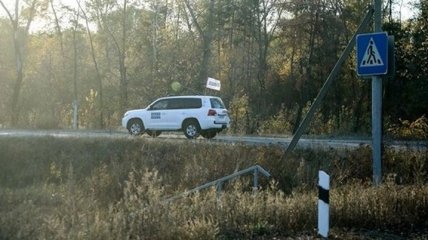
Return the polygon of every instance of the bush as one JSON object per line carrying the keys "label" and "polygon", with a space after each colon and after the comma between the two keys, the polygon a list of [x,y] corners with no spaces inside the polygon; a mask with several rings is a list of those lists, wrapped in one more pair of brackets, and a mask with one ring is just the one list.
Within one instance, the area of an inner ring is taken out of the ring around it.
{"label": "bush", "polygon": [[395,138],[404,139],[428,139],[428,120],[425,115],[424,115],[412,122],[408,120],[403,120],[399,119],[400,124],[390,124],[390,126],[387,130],[387,134],[388,134]]}
{"label": "bush", "polygon": [[252,132],[252,126],[254,125],[254,121],[251,120],[251,110],[249,102],[249,97],[244,94],[240,96],[234,96],[231,102],[230,103],[229,112],[230,110],[231,126],[231,131],[234,133],[244,134]]}
{"label": "bush", "polygon": [[293,127],[291,123],[293,122],[292,118],[295,116],[290,111],[286,111],[285,108],[281,108],[281,109],[277,114],[262,122],[260,128],[259,126],[258,133],[261,134],[284,134],[288,135],[292,133]]}

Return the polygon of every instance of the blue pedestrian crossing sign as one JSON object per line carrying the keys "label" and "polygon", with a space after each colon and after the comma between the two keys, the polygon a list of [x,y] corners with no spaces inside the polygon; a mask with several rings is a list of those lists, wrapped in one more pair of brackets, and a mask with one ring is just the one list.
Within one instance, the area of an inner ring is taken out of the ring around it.
{"label": "blue pedestrian crossing sign", "polygon": [[357,74],[360,76],[369,76],[382,75],[387,74],[388,70],[388,36],[386,32],[379,32],[377,33],[361,34],[357,35],[356,41],[357,57]]}

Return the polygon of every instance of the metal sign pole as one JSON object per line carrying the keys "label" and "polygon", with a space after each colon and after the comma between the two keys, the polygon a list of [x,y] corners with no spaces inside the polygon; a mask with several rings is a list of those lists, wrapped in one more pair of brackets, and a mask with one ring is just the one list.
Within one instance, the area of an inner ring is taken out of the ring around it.
{"label": "metal sign pole", "polygon": [[[382,131],[382,78],[379,76],[373,76],[372,79],[372,138],[373,160],[373,177],[374,185],[377,186],[381,184],[382,177],[381,166],[381,153]],[[374,32],[382,32],[382,21],[381,12],[382,0],[374,0],[374,6],[375,10],[374,15]]]}

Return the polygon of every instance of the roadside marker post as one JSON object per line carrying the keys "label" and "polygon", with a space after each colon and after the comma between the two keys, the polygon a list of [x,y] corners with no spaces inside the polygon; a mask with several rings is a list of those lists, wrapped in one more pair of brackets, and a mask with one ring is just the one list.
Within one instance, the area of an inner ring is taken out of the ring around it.
{"label": "roadside marker post", "polygon": [[318,234],[324,238],[326,239],[328,238],[329,226],[329,196],[330,180],[330,176],[326,173],[323,171],[319,171],[319,181],[318,186],[319,190],[318,203]]}

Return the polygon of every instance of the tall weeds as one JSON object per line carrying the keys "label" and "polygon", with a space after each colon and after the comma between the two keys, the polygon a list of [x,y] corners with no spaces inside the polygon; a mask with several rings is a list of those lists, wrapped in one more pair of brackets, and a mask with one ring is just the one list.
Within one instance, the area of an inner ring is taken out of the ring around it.
{"label": "tall weeds", "polygon": [[[402,152],[386,151],[383,161],[384,184],[377,188],[371,186],[371,150],[363,147],[355,151],[295,151],[288,160],[280,160],[284,150],[276,146],[262,147],[202,143],[198,142],[143,139],[55,139],[51,138],[11,139],[0,139],[0,239],[247,239],[280,236],[315,236],[317,192],[316,183],[318,170],[323,169],[329,172],[332,178],[331,203],[331,225],[337,229],[360,228],[409,233],[428,231],[428,221],[427,152]],[[273,175],[272,179],[261,179],[259,192],[253,193],[249,176],[225,184],[220,195],[213,188],[170,202],[163,201],[167,197],[250,166],[258,163]]]}

